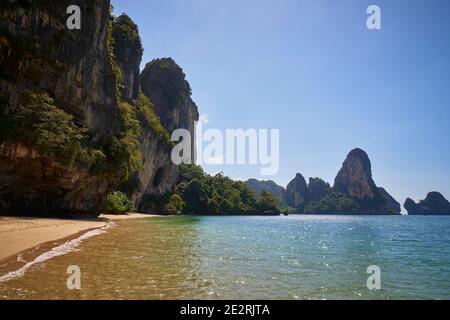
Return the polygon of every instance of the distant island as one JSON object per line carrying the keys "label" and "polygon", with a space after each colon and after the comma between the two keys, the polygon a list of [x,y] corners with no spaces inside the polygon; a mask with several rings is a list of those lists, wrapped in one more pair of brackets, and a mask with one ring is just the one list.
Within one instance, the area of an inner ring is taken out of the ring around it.
{"label": "distant island", "polygon": [[[366,152],[361,149],[357,148],[349,153],[335,179],[333,187],[320,178],[309,178],[309,184],[299,172],[288,185],[286,189],[278,185],[273,181],[260,181],[253,179],[244,182],[257,193],[264,191],[272,193],[277,197],[281,206],[285,206],[290,213],[305,214],[380,214],[399,215],[401,211],[401,206],[384,188],[376,186],[372,176],[370,160]],[[426,199],[417,204],[412,199],[407,199],[404,206],[410,215],[450,215],[450,204],[439,192],[430,192]]]}
{"label": "distant island", "polygon": [[415,203],[412,199],[408,198],[405,202],[404,206],[407,211],[409,215],[450,215],[450,202],[446,199],[445,199],[443,195],[438,192],[431,192],[427,194],[425,199],[420,201],[419,203]]}
{"label": "distant island", "polygon": [[[401,210],[400,204],[383,188],[378,188],[372,178],[371,163],[366,152],[361,149],[357,148],[349,153],[335,179],[333,188],[330,184],[319,178],[310,178],[308,184],[303,176],[299,172],[295,177],[287,186],[286,190],[278,191],[280,203],[292,208],[291,213],[319,214],[400,214]],[[258,185],[259,190],[264,190],[268,191],[266,187],[269,183],[265,182]],[[251,187],[255,188],[256,182],[250,180],[245,183]],[[271,185],[272,190],[275,188]]]}

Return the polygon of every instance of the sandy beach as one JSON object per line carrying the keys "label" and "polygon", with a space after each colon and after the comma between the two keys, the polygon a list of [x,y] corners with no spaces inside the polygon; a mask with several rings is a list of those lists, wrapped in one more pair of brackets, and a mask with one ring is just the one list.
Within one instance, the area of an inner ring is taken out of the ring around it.
{"label": "sandy beach", "polygon": [[104,226],[110,221],[119,221],[123,220],[156,217],[155,215],[132,213],[125,215],[100,215],[97,219],[83,220],[50,219],[46,218],[6,217],[0,217],[0,261],[20,252],[34,247],[42,243],[53,241],[71,236],[80,232],[91,229],[100,228]]}

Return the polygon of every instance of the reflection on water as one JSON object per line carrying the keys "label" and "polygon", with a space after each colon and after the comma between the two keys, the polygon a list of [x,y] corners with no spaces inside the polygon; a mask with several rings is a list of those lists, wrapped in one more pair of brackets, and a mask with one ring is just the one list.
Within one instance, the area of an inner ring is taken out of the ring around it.
{"label": "reflection on water", "polygon": [[[32,266],[23,277],[0,284],[0,298],[61,299],[359,299],[450,298],[450,217],[387,217],[337,216],[291,216],[287,217],[171,217],[119,222],[119,226],[94,238],[86,239],[75,251]],[[52,243],[26,253],[18,259],[8,261],[0,267],[0,276],[17,269],[43,252],[50,250],[58,244]],[[367,277],[366,270],[369,265],[379,265],[382,272],[382,291],[369,291],[366,286]],[[70,291],[66,286],[68,265],[78,265],[81,269],[81,291]]]}

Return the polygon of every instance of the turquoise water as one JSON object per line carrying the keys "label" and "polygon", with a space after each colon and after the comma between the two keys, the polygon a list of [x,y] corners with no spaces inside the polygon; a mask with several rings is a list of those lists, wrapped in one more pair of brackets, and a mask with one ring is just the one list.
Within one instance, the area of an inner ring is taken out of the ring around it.
{"label": "turquoise water", "polygon": [[[78,249],[33,266],[21,277],[0,284],[0,298],[123,299],[372,299],[450,299],[450,217],[364,216],[292,216],[286,217],[179,217],[157,218],[122,222],[105,233],[83,241]],[[66,268],[70,265],[79,265],[82,275],[82,290],[74,292],[66,288]],[[381,271],[381,290],[368,291],[366,283],[369,276],[366,272],[369,265],[378,265]],[[12,261],[0,267],[1,274],[18,267],[19,262]],[[30,254],[24,259],[32,260],[37,254]]]}

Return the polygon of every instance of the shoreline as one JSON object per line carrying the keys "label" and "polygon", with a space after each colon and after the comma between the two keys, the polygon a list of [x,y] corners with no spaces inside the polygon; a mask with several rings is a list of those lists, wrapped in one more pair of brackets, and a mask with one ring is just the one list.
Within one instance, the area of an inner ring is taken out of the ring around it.
{"label": "shoreline", "polygon": [[66,238],[88,230],[97,229],[106,226],[109,222],[139,219],[157,217],[163,217],[159,215],[133,213],[125,215],[115,215],[101,214],[98,218],[78,220],[74,219],[42,218],[34,217],[18,217],[0,216],[0,236],[2,240],[0,243],[0,262],[22,252],[36,247],[41,244]]}

